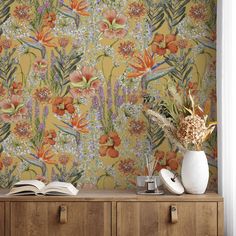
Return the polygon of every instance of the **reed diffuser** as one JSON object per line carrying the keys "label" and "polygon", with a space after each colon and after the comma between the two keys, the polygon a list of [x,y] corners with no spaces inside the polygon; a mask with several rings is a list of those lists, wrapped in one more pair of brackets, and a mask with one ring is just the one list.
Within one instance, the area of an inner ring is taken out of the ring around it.
{"label": "reed diffuser", "polygon": [[146,162],[146,166],[148,174],[146,181],[146,193],[155,193],[156,189],[156,185],[155,180],[153,176],[153,174],[154,172],[158,161],[157,158],[154,157],[150,155],[146,155],[145,158]]}

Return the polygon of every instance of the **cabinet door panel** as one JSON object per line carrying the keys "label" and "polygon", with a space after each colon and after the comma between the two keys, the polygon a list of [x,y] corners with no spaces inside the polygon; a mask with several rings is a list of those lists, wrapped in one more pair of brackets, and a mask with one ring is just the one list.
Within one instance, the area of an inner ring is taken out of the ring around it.
{"label": "cabinet door panel", "polygon": [[48,203],[44,202],[37,203],[35,202],[12,202],[11,205],[11,235],[14,236],[43,236],[48,235]]}
{"label": "cabinet door panel", "polygon": [[[50,203],[49,208],[49,224],[50,226],[49,231],[49,235],[62,236],[66,235],[91,236],[95,235],[100,236],[111,236],[111,203],[103,202],[88,202],[66,203],[61,203],[58,202],[54,203]],[[58,213],[59,209],[62,204],[67,207],[67,223],[63,224],[59,224],[59,217],[54,217],[59,215]]]}
{"label": "cabinet door panel", "polygon": [[[181,236],[217,236],[217,203],[209,202],[211,203],[202,203],[186,202],[182,203],[172,202],[163,202],[159,203],[155,202],[119,202],[117,205],[117,235],[120,236]],[[177,223],[171,223],[170,209],[171,205],[175,205],[177,209],[178,220]]]}
{"label": "cabinet door panel", "polygon": [[[92,235],[103,236],[111,236],[111,203],[103,202],[13,202],[11,205],[11,236],[49,236],[77,236],[88,236]],[[66,213],[66,223],[60,223],[60,206],[65,206],[67,210]]]}
{"label": "cabinet door panel", "polygon": [[4,218],[5,211],[4,208],[4,202],[0,202],[0,235],[4,235],[4,221],[5,223]]}

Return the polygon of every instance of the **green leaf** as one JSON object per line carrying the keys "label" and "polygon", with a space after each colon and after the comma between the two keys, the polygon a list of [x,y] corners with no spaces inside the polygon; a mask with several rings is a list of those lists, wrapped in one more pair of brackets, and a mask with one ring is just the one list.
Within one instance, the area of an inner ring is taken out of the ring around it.
{"label": "green leaf", "polygon": [[10,16],[10,7],[13,2],[15,1],[13,0],[4,0],[0,2],[0,27]]}
{"label": "green leaf", "polygon": [[165,17],[164,11],[161,5],[156,6],[158,7],[154,6],[150,6],[148,10],[147,17],[147,23],[149,26],[152,32],[156,32],[163,24],[165,22],[164,15]]}
{"label": "green leaf", "polygon": [[208,40],[204,40],[198,39],[198,42],[202,44],[204,46],[208,48],[216,50],[216,43],[212,41]]}
{"label": "green leaf", "polygon": [[77,133],[73,128],[69,128],[58,126],[60,125],[55,125],[58,129],[67,134],[74,136],[76,139],[77,137]]}
{"label": "green leaf", "polygon": [[168,23],[169,28],[172,33],[176,33],[177,31],[177,30],[176,26],[185,18],[186,6],[189,2],[191,0],[180,0],[178,1],[173,1],[165,3],[164,4],[163,8],[165,12],[166,16],[166,20]]}
{"label": "green leaf", "polygon": [[150,73],[150,74],[142,78],[142,85],[145,87],[143,88],[147,88],[149,83],[153,81],[158,80],[158,79],[163,77],[171,72],[176,68],[173,67],[172,67],[165,69],[161,69],[154,72],[155,73]]}

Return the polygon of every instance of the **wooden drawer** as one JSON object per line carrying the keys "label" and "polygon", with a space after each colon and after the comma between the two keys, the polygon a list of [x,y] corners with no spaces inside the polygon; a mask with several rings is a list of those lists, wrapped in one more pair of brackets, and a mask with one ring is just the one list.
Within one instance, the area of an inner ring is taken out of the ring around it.
{"label": "wooden drawer", "polygon": [[[11,217],[10,221],[11,227],[11,236],[44,236],[48,235],[53,236],[90,236],[94,235],[99,236],[111,236],[111,202],[11,202]],[[66,212],[61,212],[60,210],[62,206],[67,209]],[[66,222],[60,222],[60,213],[62,221],[66,218]]]}
{"label": "wooden drawer", "polygon": [[[217,202],[117,202],[117,236],[187,236],[217,236]],[[171,206],[176,206],[178,219],[176,223],[171,223],[171,214],[170,212]]]}

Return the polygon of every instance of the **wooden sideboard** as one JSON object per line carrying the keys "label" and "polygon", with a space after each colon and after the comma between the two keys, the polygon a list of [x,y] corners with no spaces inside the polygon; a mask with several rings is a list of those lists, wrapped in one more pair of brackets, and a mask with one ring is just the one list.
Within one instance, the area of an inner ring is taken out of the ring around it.
{"label": "wooden sideboard", "polygon": [[172,236],[223,236],[223,199],[215,193],[210,193],[203,195],[187,195],[177,196],[173,195],[153,196],[136,195],[133,191],[82,191],[76,196],[63,197],[59,196],[6,196],[4,192],[0,192],[0,236],[87,236]]}

